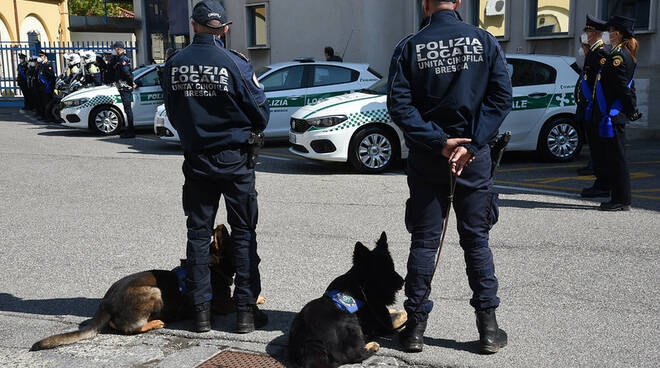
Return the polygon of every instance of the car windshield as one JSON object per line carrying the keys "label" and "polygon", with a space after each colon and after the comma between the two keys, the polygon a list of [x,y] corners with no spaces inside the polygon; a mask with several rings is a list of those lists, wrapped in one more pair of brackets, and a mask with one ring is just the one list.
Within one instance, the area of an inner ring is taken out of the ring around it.
{"label": "car windshield", "polygon": [[258,78],[261,78],[261,76],[271,70],[271,68],[267,67],[263,67],[259,69],[254,73],[256,74]]}
{"label": "car windshield", "polygon": [[383,95],[387,94],[387,78],[382,78],[377,82],[369,87],[365,89],[360,90],[360,92]]}

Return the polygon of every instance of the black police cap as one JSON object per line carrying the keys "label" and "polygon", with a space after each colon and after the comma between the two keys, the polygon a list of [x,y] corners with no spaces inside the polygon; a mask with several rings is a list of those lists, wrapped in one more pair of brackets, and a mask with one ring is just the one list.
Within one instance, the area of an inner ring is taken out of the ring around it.
{"label": "black police cap", "polygon": [[607,25],[622,33],[623,33],[624,37],[630,37],[634,36],[634,29],[635,19],[617,15],[613,15],[609,20]]}
{"label": "black police cap", "polygon": [[220,29],[227,25],[231,24],[231,22],[227,20],[227,16],[223,6],[215,0],[202,0],[201,2],[197,3],[193,9],[192,19],[197,23],[213,29]]}
{"label": "black police cap", "polygon": [[41,56],[48,56],[48,54],[43,51],[39,51],[38,55]]}
{"label": "black police cap", "polygon": [[607,22],[600,19],[587,14],[586,19],[586,27],[585,25],[584,31],[594,31],[603,32],[607,30]]}
{"label": "black police cap", "polygon": [[125,49],[125,46],[123,42],[121,41],[117,41],[113,43],[112,48],[115,49],[113,48],[118,48]]}

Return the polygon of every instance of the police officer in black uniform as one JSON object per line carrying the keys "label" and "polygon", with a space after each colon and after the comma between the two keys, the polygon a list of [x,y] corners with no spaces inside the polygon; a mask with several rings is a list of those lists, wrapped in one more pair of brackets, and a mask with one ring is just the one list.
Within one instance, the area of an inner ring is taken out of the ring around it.
{"label": "police officer in black uniform", "polygon": [[470,303],[475,308],[477,326],[480,336],[480,347],[483,352],[496,352],[507,344],[506,332],[498,328],[495,313],[500,301],[497,296],[498,282],[494,274],[493,256],[488,244],[488,232],[498,219],[497,195],[493,190],[489,142],[496,138],[500,125],[512,108],[512,87],[503,50],[494,37],[482,29],[463,23],[455,10],[461,1],[424,0],[423,4],[426,18],[420,31],[403,39],[395,49],[389,74],[388,108],[393,121],[403,130],[410,152],[407,168],[410,197],[406,205],[406,226],[411,235],[411,246],[408,261],[405,291],[407,299],[404,304],[409,322],[400,335],[401,346],[408,352],[420,352],[423,348],[423,336],[433,304],[428,298],[436,253],[441,239],[443,222],[449,201],[451,174],[458,175],[453,202],[458,221],[458,229],[467,267],[466,271],[473,296]]}
{"label": "police officer in black uniform", "polygon": [[27,74],[27,92],[26,96],[30,102],[30,106],[29,108],[33,113],[38,114],[39,101],[38,86],[39,84],[37,67],[38,63],[36,56],[30,56],[28,63]]}
{"label": "police officer in black uniform", "polygon": [[598,107],[594,123],[599,127],[599,136],[605,157],[611,190],[611,200],[600,204],[600,210],[607,211],[630,211],[631,197],[630,175],[625,156],[625,126],[628,121],[634,121],[640,119],[643,115],[637,110],[636,101],[636,93],[633,78],[637,64],[636,54],[639,46],[638,42],[634,37],[634,19],[621,16],[613,16],[608,22],[610,41],[613,46],[601,70],[596,88],[596,103]]}
{"label": "police officer in black uniform", "polygon": [[19,62],[17,68],[17,84],[19,87],[24,98],[24,110],[29,110],[31,101],[28,95],[28,73],[27,75],[28,68],[28,64],[25,54],[20,53],[18,56],[19,58]]}
{"label": "police officer in black uniform", "polygon": [[132,108],[132,93],[135,86],[134,84],[131,63],[130,59],[126,56],[123,42],[117,40],[113,45],[115,56],[111,64],[115,80],[115,85],[119,92],[126,117],[126,127],[119,137],[124,138],[135,138],[135,132]]}
{"label": "police officer in black uniform", "polygon": [[38,109],[38,113],[41,120],[48,121],[54,121],[54,117],[50,113],[47,108],[53,97],[54,89],[56,78],[52,65],[48,58],[48,56],[45,52],[41,51],[39,55],[37,70],[38,80],[38,92],[39,96]]}
{"label": "police officer in black uniform", "polygon": [[192,23],[195,34],[192,44],[172,56],[166,63],[163,73],[163,86],[166,109],[170,120],[178,132],[184,149],[183,171],[185,178],[183,190],[183,205],[187,220],[187,255],[188,263],[186,284],[195,306],[195,330],[201,332],[210,330],[210,304],[212,293],[209,275],[209,245],[220,198],[224,195],[233,248],[232,257],[236,273],[234,296],[237,309],[237,333],[248,333],[267,324],[267,317],[255,304],[261,288],[259,268],[260,259],[257,253],[256,229],[258,213],[254,165],[248,144],[265,129],[269,118],[269,108],[265,95],[249,61],[243,55],[225,48],[220,39],[229,29],[224,9],[216,0],[202,0],[193,9]]}
{"label": "police officer in black uniform", "polygon": [[608,51],[602,39],[603,32],[607,30],[607,22],[591,16],[587,15],[586,25],[584,29],[584,33],[581,37],[581,43],[589,48],[585,55],[583,72],[576,84],[575,94],[577,103],[576,120],[584,129],[590,146],[591,161],[596,180],[592,186],[582,190],[581,196],[585,198],[609,197],[610,192],[609,178],[606,172],[605,154],[599,144],[598,133],[598,126],[591,123],[594,108],[596,109],[594,98],[596,78],[607,57]]}

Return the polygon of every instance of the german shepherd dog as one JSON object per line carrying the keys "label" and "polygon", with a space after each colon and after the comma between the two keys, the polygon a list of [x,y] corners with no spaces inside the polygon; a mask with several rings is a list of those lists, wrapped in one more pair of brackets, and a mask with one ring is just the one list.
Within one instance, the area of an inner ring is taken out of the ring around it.
{"label": "german shepherd dog", "polygon": [[[391,311],[387,307],[395,302],[395,295],[403,286],[404,280],[395,270],[393,261],[388,248],[386,232],[383,232],[374,249],[370,250],[360,242],[355,243],[353,258],[353,266],[348,272],[334,280],[328,287],[325,295],[306,304],[293,320],[289,337],[289,360],[298,367],[313,368],[337,367],[344,364],[360,363],[378,351],[379,345],[375,342],[367,342],[366,337],[389,335],[406,320],[405,311]],[[339,304],[346,304],[350,306],[361,305],[355,313]]]}
{"label": "german shepherd dog", "polygon": [[[189,302],[183,293],[183,285],[176,272],[185,268],[185,260],[181,260],[182,265],[171,271],[163,270],[152,270],[129,275],[114,283],[105,294],[93,318],[79,330],[52,336],[35,343],[30,350],[42,350],[73,343],[94,337],[107,325],[126,334],[138,334],[165,327],[163,321],[169,322],[185,319],[190,309]],[[234,311],[230,287],[233,282],[233,270],[228,254],[230,250],[229,234],[224,225],[219,225],[214,232],[214,239],[210,245],[211,262],[209,266],[211,270],[211,280],[213,293],[212,308],[215,313],[226,314]]]}

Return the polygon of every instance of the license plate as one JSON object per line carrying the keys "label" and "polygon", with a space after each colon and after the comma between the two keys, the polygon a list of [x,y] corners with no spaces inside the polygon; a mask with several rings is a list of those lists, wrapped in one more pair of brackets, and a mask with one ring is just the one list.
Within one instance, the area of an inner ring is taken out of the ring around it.
{"label": "license plate", "polygon": [[289,133],[289,142],[295,144],[296,144],[296,135],[292,133]]}

